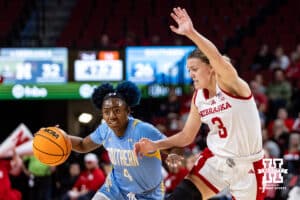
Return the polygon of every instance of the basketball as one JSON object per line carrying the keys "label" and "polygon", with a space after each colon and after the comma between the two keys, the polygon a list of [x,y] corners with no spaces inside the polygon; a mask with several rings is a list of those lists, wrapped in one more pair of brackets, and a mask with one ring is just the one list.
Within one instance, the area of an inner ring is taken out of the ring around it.
{"label": "basketball", "polygon": [[66,161],[69,156],[71,152],[72,147],[71,142],[66,133],[61,129],[57,127],[48,127],[46,128],[42,128],[38,131],[35,134],[33,140],[33,153],[36,158],[41,162],[47,165],[54,166],[56,166]]}

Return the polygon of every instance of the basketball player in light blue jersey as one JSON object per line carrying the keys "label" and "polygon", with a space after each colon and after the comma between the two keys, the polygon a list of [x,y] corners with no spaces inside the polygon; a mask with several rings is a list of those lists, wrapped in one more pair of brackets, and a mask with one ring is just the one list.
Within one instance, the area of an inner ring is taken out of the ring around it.
{"label": "basketball player in light blue jersey", "polygon": [[98,128],[88,136],[84,138],[73,136],[69,136],[72,143],[72,150],[83,153],[91,151],[103,145],[108,152],[110,160],[112,164],[112,171],[107,177],[105,184],[99,190],[95,195],[92,200],[149,200],[162,200],[164,197],[164,189],[162,179],[162,164],[160,152],[156,151],[148,154],[144,157],[140,157],[136,156],[133,150],[134,144],[142,138],[148,138],[152,140],[159,140],[165,137],[161,132],[152,125],[148,123],[140,121],[130,116],[131,108],[139,103],[141,95],[140,91],[135,84],[127,81],[119,84],[115,90],[112,85],[107,83],[96,88],[92,96],[92,100],[96,107],[101,110],[102,116],[105,122],[98,126]]}

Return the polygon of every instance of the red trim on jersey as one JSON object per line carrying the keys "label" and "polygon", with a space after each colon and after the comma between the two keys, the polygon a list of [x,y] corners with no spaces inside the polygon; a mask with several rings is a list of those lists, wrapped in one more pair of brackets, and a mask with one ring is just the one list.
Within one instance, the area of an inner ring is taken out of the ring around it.
{"label": "red trim on jersey", "polygon": [[213,192],[217,193],[221,192],[212,184],[204,177],[200,174],[197,174],[198,177],[210,188]]}
{"label": "red trim on jersey", "polygon": [[203,91],[203,95],[206,100],[209,99],[209,90],[204,88]]}
{"label": "red trim on jersey", "polygon": [[197,89],[194,93],[193,102],[195,104],[196,99],[198,91]]}
{"label": "red trim on jersey", "polygon": [[252,95],[252,91],[250,95],[251,96],[245,97],[239,96],[235,96],[233,95],[228,92],[227,92],[221,88],[220,88],[222,92],[223,92],[227,95],[231,97],[236,99],[247,100],[251,98],[253,94]]}
{"label": "red trim on jersey", "polygon": [[195,175],[203,181],[210,189],[216,193],[220,192],[219,191],[215,186],[208,181],[205,177],[200,174],[200,170],[204,165],[207,160],[208,159],[214,156],[212,152],[207,148],[203,149],[205,150],[198,156],[201,156],[197,163],[198,164],[194,166],[191,171],[191,174]]}
{"label": "red trim on jersey", "polygon": [[197,163],[198,164],[194,166],[191,171],[193,175],[194,174],[197,175],[199,171],[203,166],[205,164],[206,160],[214,156],[212,152],[207,148],[206,147],[200,155],[199,154],[200,158]]}
{"label": "red trim on jersey", "polygon": [[263,175],[265,174],[261,173],[259,175],[258,170],[258,169],[262,169],[264,168],[262,163],[262,159],[260,160],[259,160],[253,163],[253,165],[255,173],[257,183],[257,187],[256,200],[264,200],[265,194],[265,192],[263,192]]}

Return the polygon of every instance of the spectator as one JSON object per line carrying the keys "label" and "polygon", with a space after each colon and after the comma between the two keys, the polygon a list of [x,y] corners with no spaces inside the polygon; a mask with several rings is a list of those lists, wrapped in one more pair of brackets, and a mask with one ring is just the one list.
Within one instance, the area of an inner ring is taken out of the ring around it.
{"label": "spectator", "polygon": [[136,46],[138,44],[137,37],[135,33],[131,31],[128,31],[126,34],[124,39],[121,39],[119,40],[117,46],[118,44],[118,47],[122,48],[126,46]]}
{"label": "spectator", "polygon": [[159,110],[156,112],[156,116],[165,118],[165,117],[169,116],[168,119],[170,122],[170,116],[168,115],[171,115],[171,118],[175,115],[179,114],[180,112],[181,103],[179,98],[178,97],[174,88],[170,87],[169,89],[169,93],[167,99],[164,99],[163,102],[161,102],[159,106]]}
{"label": "spectator", "polygon": [[109,158],[108,152],[105,150],[104,150],[101,155],[101,166],[105,173],[105,177],[106,176],[110,173],[112,169],[112,165]]}
{"label": "spectator", "polygon": [[280,149],[277,143],[271,140],[269,140],[264,143],[264,147],[265,151],[269,152],[265,155],[269,155],[265,157],[268,158],[279,158],[281,153],[280,150]]}
{"label": "spectator", "polygon": [[155,34],[151,36],[150,39],[143,39],[142,44],[144,46],[157,46],[161,45],[161,40],[159,35]]}
{"label": "spectator", "polygon": [[156,34],[152,36],[151,39],[151,44],[150,45],[156,46],[160,45],[161,40],[159,35]]}
{"label": "spectator", "polygon": [[300,178],[298,178],[297,183],[289,192],[287,200],[299,200],[300,198]]}
{"label": "spectator", "polygon": [[[68,167],[68,173],[61,174],[57,174],[59,180],[57,181],[56,185],[58,189],[59,196],[62,195],[64,195],[68,190],[72,189],[73,186],[78,178],[80,174],[80,167],[79,163],[75,162],[73,163],[71,163]],[[57,172],[59,171],[58,169]]]}
{"label": "spectator", "polygon": [[177,167],[170,167],[173,165],[168,165],[168,169],[169,173],[168,174],[164,179],[164,184],[166,189],[166,193],[168,193],[172,192],[175,188],[184,178],[193,167],[194,164],[196,160],[196,156],[190,151],[188,151],[184,156],[184,163],[181,163],[184,165]]}
{"label": "spectator", "polygon": [[183,42],[181,38],[177,37],[175,37],[173,43],[175,46],[182,46],[183,44]]}
{"label": "spectator", "polygon": [[297,186],[293,187],[289,193],[289,196],[287,200],[296,200],[300,199],[300,186],[296,185]]}
{"label": "spectator", "polygon": [[104,34],[101,35],[99,39],[99,47],[102,49],[111,49],[112,47],[111,42],[110,44],[110,39],[108,35],[104,33]]}
{"label": "spectator", "polygon": [[166,193],[168,193],[172,192],[175,188],[184,178],[188,173],[188,171],[185,166],[180,166],[182,167],[174,168],[170,168],[169,166],[169,172],[167,176],[164,180],[165,189]]}
{"label": "spectator", "polygon": [[40,162],[35,156],[31,155],[32,156],[27,156],[23,158],[24,163],[23,168],[25,174],[26,174],[29,179],[28,183],[30,188],[29,195],[29,199],[32,200],[51,200],[52,198],[52,173],[54,172],[55,168],[56,167],[51,167]]}
{"label": "spectator", "polygon": [[195,161],[196,163],[197,155],[192,152],[188,153],[186,153],[185,158],[185,162],[187,170],[189,171],[193,168]]}
{"label": "spectator", "polygon": [[299,175],[300,169],[300,134],[298,133],[292,133],[291,135],[290,133],[288,149],[284,153],[284,160],[287,166],[288,172],[290,174]]}
{"label": "spectator", "polygon": [[291,55],[291,62],[285,71],[286,73],[286,77],[295,85],[297,81],[300,77],[300,54],[295,53],[297,52],[292,52]]}
{"label": "spectator", "polygon": [[172,133],[176,132],[182,128],[183,126],[183,124],[179,117],[180,116],[176,113],[170,112],[167,117],[168,119],[168,131],[170,131]]}
{"label": "spectator", "polygon": [[21,193],[17,190],[12,188],[11,186],[10,175],[16,176],[20,174],[22,167],[22,162],[21,158],[17,155],[15,151],[13,156],[12,159],[0,159],[0,186],[1,184],[0,191],[0,200],[8,200],[6,199],[13,200],[20,200],[23,198],[22,197]]}
{"label": "spectator", "polygon": [[300,80],[299,78],[296,82],[295,87],[293,89],[292,96],[290,100],[289,112],[290,112],[292,116],[297,117],[299,113],[300,109]]}
{"label": "spectator", "polygon": [[254,80],[256,81],[259,86],[257,87],[259,87],[259,91],[262,93],[266,94],[266,88],[264,84],[264,78],[262,74],[258,73],[256,74],[255,75]]}
{"label": "spectator", "polygon": [[105,180],[105,173],[99,168],[98,159],[95,153],[89,153],[85,155],[84,160],[86,169],[82,172],[81,172],[72,189],[72,190],[69,191],[64,195],[63,200],[90,200],[94,195],[99,188],[104,184]]}
{"label": "spectator", "polygon": [[275,59],[271,64],[271,69],[276,69],[274,68],[278,67],[283,70],[286,70],[290,63],[290,61],[288,57],[284,52],[284,51],[282,47],[277,47],[275,51]]}
{"label": "spectator", "polygon": [[292,131],[296,131],[300,133],[300,111],[298,114],[298,118],[296,118],[294,122],[292,127]]}
{"label": "spectator", "polygon": [[299,43],[296,48],[296,52],[299,56],[300,54],[300,43]]}
{"label": "spectator", "polygon": [[267,128],[263,127],[262,129],[262,133],[263,143],[264,144],[270,139],[269,136],[269,134]]}
{"label": "spectator", "polygon": [[[272,120],[269,124],[268,126],[268,130],[270,134],[271,137],[277,134],[275,133],[281,130],[282,129],[278,129],[278,127],[274,127],[275,121],[279,119],[280,120],[282,121],[286,132],[290,132],[294,123],[294,119],[288,117],[288,113],[286,109],[284,108],[280,108],[279,110],[278,108],[276,120]],[[281,126],[279,124],[282,122],[277,122],[277,126]]]}
{"label": "spectator", "polygon": [[250,87],[255,100],[256,104],[258,108],[259,113],[262,126],[264,127],[266,121],[266,117],[265,115],[267,111],[268,105],[268,99],[266,95],[260,91],[259,86],[259,84],[255,81],[254,80],[250,82]]}
{"label": "spectator", "polygon": [[269,48],[267,44],[262,44],[256,55],[254,57],[253,61],[253,65],[251,67],[253,71],[258,71],[262,70],[269,69],[270,64],[274,58],[274,57],[271,52],[270,54]]}
{"label": "spectator", "polygon": [[285,122],[281,119],[278,119],[274,120],[274,123],[272,131],[273,135],[271,135],[271,138],[273,138],[277,141],[281,135],[289,132],[288,128],[286,126],[284,123]]}
{"label": "spectator", "polygon": [[267,89],[267,94],[270,100],[271,107],[270,108],[270,115],[272,116],[276,116],[277,111],[280,107],[284,107],[288,105],[292,94],[292,88],[290,82],[288,82],[285,78],[283,70],[279,69],[275,69],[273,73],[274,79],[268,86]]}
{"label": "spectator", "polygon": [[192,98],[194,90],[194,88],[192,84],[190,84],[188,89],[188,93],[183,94],[180,98],[180,112],[179,110],[180,117],[183,123],[185,123],[187,119],[190,109],[190,107],[192,102]]}

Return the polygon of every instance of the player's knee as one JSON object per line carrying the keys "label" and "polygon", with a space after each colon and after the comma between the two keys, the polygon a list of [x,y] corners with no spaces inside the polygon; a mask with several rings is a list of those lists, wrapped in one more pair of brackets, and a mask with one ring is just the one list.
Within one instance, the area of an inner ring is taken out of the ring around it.
{"label": "player's knee", "polygon": [[165,200],[202,200],[202,196],[200,191],[198,189],[190,180],[186,179],[184,179],[175,189],[171,194],[166,195]]}

